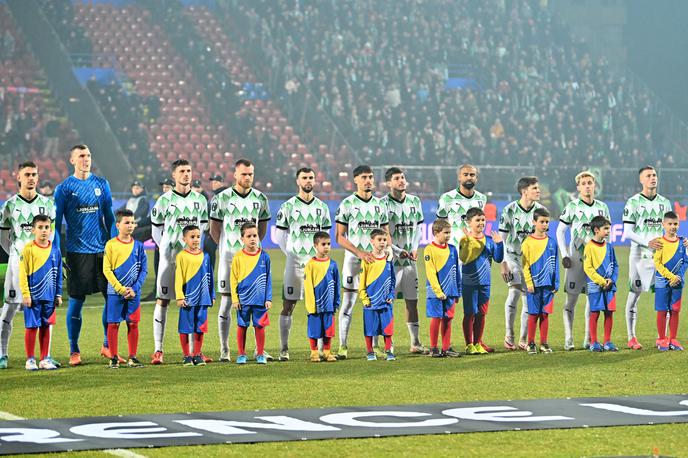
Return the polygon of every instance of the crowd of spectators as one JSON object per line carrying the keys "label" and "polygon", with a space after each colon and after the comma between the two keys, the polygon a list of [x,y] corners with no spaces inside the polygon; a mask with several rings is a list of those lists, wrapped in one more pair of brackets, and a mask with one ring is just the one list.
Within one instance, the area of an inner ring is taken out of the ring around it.
{"label": "crowd of spectators", "polygon": [[93,52],[92,44],[81,27],[74,20],[71,0],[41,0],[40,3],[42,10],[55,29],[62,43],[71,54],[81,54],[84,62],[88,60],[88,55]]}

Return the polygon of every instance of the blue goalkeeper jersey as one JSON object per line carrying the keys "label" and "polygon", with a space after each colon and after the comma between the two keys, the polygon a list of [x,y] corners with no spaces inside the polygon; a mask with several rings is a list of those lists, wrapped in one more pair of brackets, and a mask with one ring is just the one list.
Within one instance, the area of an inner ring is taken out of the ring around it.
{"label": "blue goalkeeper jersey", "polygon": [[117,235],[114,226],[115,219],[112,208],[112,199],[109,182],[104,178],[92,174],[84,181],[71,175],[55,188],[55,199],[56,213],[55,226],[56,234],[60,231],[63,219],[67,224],[66,251],[72,253],[102,253],[108,240]]}

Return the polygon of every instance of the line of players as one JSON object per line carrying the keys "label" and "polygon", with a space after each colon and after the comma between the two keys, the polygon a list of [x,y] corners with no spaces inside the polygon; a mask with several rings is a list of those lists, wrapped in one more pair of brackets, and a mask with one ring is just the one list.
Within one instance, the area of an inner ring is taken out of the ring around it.
{"label": "line of players", "polygon": [[[102,269],[105,243],[116,234],[108,180],[91,174],[91,156],[87,145],[76,145],[70,152],[70,162],[76,171],[55,189],[55,203],[37,193],[38,168],[27,162],[18,169],[19,192],[5,203],[0,222],[1,245],[11,254],[0,324],[0,368],[7,365],[7,344],[12,327],[12,319],[23,299],[18,282],[18,261],[22,248],[31,238],[31,222],[36,214],[47,214],[55,223],[55,233],[59,234],[63,219],[66,223],[66,261],[70,299],[67,314],[71,366],[82,363],[78,343],[81,325],[81,309],[86,295],[99,292],[107,299],[107,281]],[[172,164],[173,189],[162,195],[152,210],[153,237],[160,250],[154,323],[155,352],[151,364],[162,364],[167,305],[174,296],[175,257],[184,249],[183,229],[193,224],[203,230],[209,221],[210,236],[217,242],[220,252],[217,286],[220,296],[218,320],[221,348],[220,361],[229,361],[229,331],[231,320],[230,268],[233,256],[242,250],[241,227],[248,222],[255,222],[259,240],[265,237],[270,216],[267,197],[253,187],[253,164],[244,158],[235,164],[235,184],[215,197],[208,215],[206,198],[191,190],[192,166],[183,159]],[[339,357],[346,358],[351,314],[358,295],[361,263],[374,261],[370,233],[377,228],[389,233],[394,259],[396,292],[405,299],[411,353],[428,353],[420,342],[417,303],[418,278],[416,264],[423,215],[420,199],[406,193],[407,181],[402,169],[392,168],[384,176],[391,193],[381,199],[373,195],[375,184],[371,167],[359,166],[353,172],[356,192],[342,201],[335,217],[337,242],[346,250],[342,274],[342,293],[339,317]],[[306,167],[296,173],[297,194],[282,205],[277,216],[276,238],[287,257],[284,275],[283,307],[280,316],[280,360],[289,360],[288,339],[294,305],[302,298],[305,263],[315,254],[312,234],[332,228],[328,207],[314,195],[315,173]],[[640,169],[641,192],[628,199],[624,212],[624,236],[632,241],[629,266],[631,290],[626,308],[629,348],[642,349],[635,335],[637,305],[641,292],[649,290],[654,281],[653,251],[662,249],[662,215],[671,208],[669,200],[657,194],[657,173],[651,166]],[[521,197],[503,209],[498,229],[505,236],[501,274],[510,287],[505,306],[506,329],[504,345],[507,350],[515,350],[514,324],[519,297],[523,303],[519,348],[527,348],[527,315],[521,244],[534,230],[533,211],[539,207],[540,190],[535,177],[523,177],[517,185]],[[607,205],[595,199],[595,178],[588,172],[576,176],[579,197],[565,207],[557,233],[557,242],[567,273],[565,287],[567,298],[564,313],[567,350],[573,349],[572,327],[575,305],[587,282],[583,269],[583,249],[593,235],[589,225],[594,216],[610,217]],[[457,247],[466,226],[466,214],[470,208],[484,209],[487,197],[474,189],[479,180],[477,168],[465,164],[458,169],[458,188],[441,195],[436,216],[449,222],[451,229],[450,243]],[[104,340],[101,354],[110,358],[107,317],[104,306],[103,318]],[[494,351],[480,340],[481,351]],[[566,230],[571,230],[571,243],[566,244]],[[584,346],[589,346],[587,319]]]}

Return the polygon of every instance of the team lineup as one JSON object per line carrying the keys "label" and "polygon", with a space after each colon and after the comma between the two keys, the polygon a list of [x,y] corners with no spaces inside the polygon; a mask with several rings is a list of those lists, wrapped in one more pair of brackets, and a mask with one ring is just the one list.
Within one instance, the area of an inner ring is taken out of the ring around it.
{"label": "team lineup", "polygon": [[[620,268],[608,239],[611,225],[608,205],[595,198],[595,175],[584,170],[574,178],[579,197],[566,204],[554,237],[549,236],[550,213],[541,203],[537,177],[521,177],[515,185],[521,197],[503,208],[497,229],[486,235],[485,195],[477,191],[479,169],[466,163],[458,168],[458,187],[441,195],[432,228],[433,241],[419,253],[424,217],[420,198],[409,193],[403,168],[390,167],[383,178],[390,192],[382,198],[375,196],[375,178],[371,167],[362,164],[352,171],[356,191],[341,202],[333,219],[326,204],[314,195],[316,173],[308,167],[295,172],[298,193],[280,206],[276,219],[276,239],[286,258],[279,325],[280,348],[276,360],[289,361],[289,337],[297,302],[304,299],[311,362],[332,362],[349,358],[349,335],[355,303],[361,299],[367,360],[396,360],[393,300],[404,298],[410,353],[439,357],[487,354],[496,350],[482,341],[490,300],[492,262],[497,262],[506,285],[504,350],[524,350],[531,354],[553,352],[547,335],[555,294],[565,291],[563,350],[576,349],[573,332],[575,311],[582,293],[585,297],[585,333],[581,346],[594,352],[619,351],[611,339]],[[91,153],[86,145],[76,145],[69,154],[75,172],[56,187],[54,201],[37,193],[38,169],[33,162],[24,162],[17,167],[18,193],[6,201],[0,214],[0,243],[9,256],[3,308],[0,313],[0,369],[8,368],[8,348],[15,313],[24,310],[26,370],[56,370],[61,364],[51,357],[51,336],[56,307],[62,305],[63,267],[67,275],[66,327],[70,348],[69,366],[82,365],[79,341],[85,296],[99,292],[104,298],[102,356],[109,359],[109,368],[144,366],[138,356],[141,290],[149,269],[144,245],[131,236],[136,228],[134,213],[125,209],[113,211],[109,181],[91,173]],[[254,165],[246,158],[235,162],[234,184],[210,200],[192,189],[192,164],[181,158],[172,164],[173,189],[162,194],[151,211],[152,237],[159,250],[153,318],[154,351],[150,364],[164,364],[166,320],[171,302],[179,310],[178,331],[185,366],[205,365],[213,360],[202,352],[210,312],[216,302],[221,362],[265,364],[274,358],[265,351],[265,336],[273,305],[271,257],[260,247],[271,217],[267,196],[253,187]],[[662,351],[683,349],[677,338],[688,241],[677,236],[679,219],[668,200],[659,194],[656,169],[647,165],[639,170],[640,192],[627,200],[623,215],[624,237],[631,241],[629,283],[630,289],[625,308],[629,350],[643,349],[635,334],[639,301],[643,292],[654,291],[657,316],[657,348]],[[430,337],[427,347],[420,341],[418,261],[425,265],[427,291],[425,305]],[[462,328],[466,350],[452,347],[452,325],[460,298],[463,306]],[[330,258],[332,226],[336,242],[346,251],[341,267]],[[202,246],[208,236],[216,243],[219,251],[217,270]],[[127,353],[119,353],[118,333],[122,321],[127,327]],[[230,338],[232,317],[236,318],[236,358],[232,357]],[[246,352],[247,330],[254,327],[254,352]],[[61,253],[59,235],[65,221],[65,253]],[[597,337],[599,315],[603,315],[603,335]],[[514,328],[520,302],[520,333]]]}

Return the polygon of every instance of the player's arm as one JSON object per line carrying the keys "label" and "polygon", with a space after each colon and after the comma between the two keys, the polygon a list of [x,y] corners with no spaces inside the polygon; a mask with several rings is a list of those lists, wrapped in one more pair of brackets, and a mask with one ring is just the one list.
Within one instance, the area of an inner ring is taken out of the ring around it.
{"label": "player's arm", "polygon": [[[556,238],[559,251],[562,253],[562,258],[565,269],[570,267],[570,256],[567,245],[566,240],[566,231],[571,227],[569,223],[560,220],[556,232]],[[566,261],[568,258],[568,262]]]}
{"label": "player's arm", "polygon": [[287,241],[288,235],[287,230],[277,227],[275,233],[275,239],[281,251],[286,255],[287,253]]}
{"label": "player's arm", "polygon": [[126,287],[123,286],[118,280],[115,275],[114,270],[112,259],[113,255],[113,251],[111,243],[107,243],[105,249],[105,254],[103,258],[103,273],[107,280],[109,284],[111,284],[116,292],[121,295],[124,295],[126,291]]}
{"label": "player's arm", "polygon": [[366,289],[367,284],[368,270],[370,264],[362,260],[361,269],[359,281],[359,296],[362,302],[363,306],[368,307],[371,305],[371,301]]}
{"label": "player's arm", "polygon": [[524,280],[526,284],[528,291],[530,292],[534,291],[534,282],[532,278],[531,269],[532,261],[531,244],[526,240],[522,246],[522,267]]}
{"label": "player's arm", "polygon": [[584,255],[583,266],[585,274],[595,283],[603,288],[607,284],[606,279],[599,274],[596,269],[593,263],[593,259],[591,245],[587,244],[584,250]]}
{"label": "player's arm", "polygon": [[11,243],[10,230],[11,229],[4,228],[0,228],[0,245],[4,251],[8,254],[10,254]]}
{"label": "player's arm", "polygon": [[[636,224],[633,222],[628,221],[624,221],[623,226],[623,236],[622,234],[623,239],[630,240],[638,245],[642,247],[648,247],[649,245],[643,238],[643,237],[638,234],[634,231]],[[654,248],[657,249],[661,248],[661,242],[660,243],[659,248]]]}
{"label": "player's arm", "polygon": [[426,276],[432,290],[437,297],[441,299],[447,297],[444,293],[438,280],[438,270],[435,265],[434,257],[431,248],[426,247],[424,255],[425,262]]}
{"label": "player's arm", "polygon": [[305,307],[308,314],[312,314],[316,312],[316,302],[314,288],[313,271],[312,262],[308,262],[305,267],[304,272],[304,295]]}
{"label": "player's arm", "polygon": [[336,240],[339,245],[359,258],[363,259],[366,253],[361,250],[357,248],[347,239],[346,234],[348,226],[342,223],[338,222],[336,224]]}
{"label": "player's arm", "polygon": [[210,222],[210,234],[211,238],[215,241],[216,244],[219,244],[222,228],[222,221],[211,217]]}
{"label": "player's arm", "polygon": [[156,202],[151,212],[151,235],[156,245],[160,248],[164,226],[164,221],[166,209],[165,207],[166,203],[166,198],[163,194]]}
{"label": "player's arm", "polygon": [[134,291],[137,296],[141,294],[140,293],[148,273],[148,265],[147,256],[144,248],[141,246],[138,257],[138,261],[141,267],[140,268],[139,273],[133,288]]}
{"label": "player's arm", "polygon": [[258,227],[258,231],[259,239],[262,240],[264,239],[267,233],[268,222],[271,218],[268,199],[263,193],[261,196],[261,207],[259,215]]}
{"label": "player's arm", "polygon": [[268,221],[266,220],[260,220],[257,225],[259,238],[262,241],[265,237],[267,233]]}
{"label": "player's arm", "polygon": [[102,202],[103,200],[103,205],[102,209],[105,226],[111,237],[116,237],[118,234],[115,224],[116,220],[112,206],[112,197],[109,182],[106,180],[104,180]]}
{"label": "player's arm", "polygon": [[656,250],[653,255],[653,259],[655,267],[658,273],[671,282],[674,282],[676,276],[668,269],[666,267],[663,262],[663,250]]}
{"label": "player's arm", "polygon": [[62,191],[63,183],[57,185],[54,192],[55,212],[54,229],[56,234],[60,234],[63,220],[65,203],[65,198]]}

